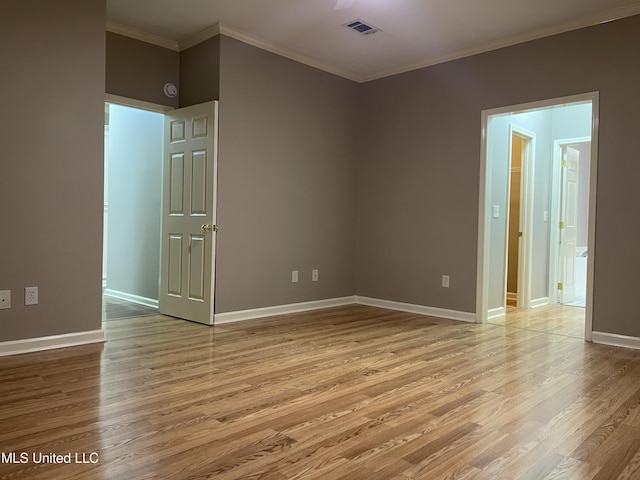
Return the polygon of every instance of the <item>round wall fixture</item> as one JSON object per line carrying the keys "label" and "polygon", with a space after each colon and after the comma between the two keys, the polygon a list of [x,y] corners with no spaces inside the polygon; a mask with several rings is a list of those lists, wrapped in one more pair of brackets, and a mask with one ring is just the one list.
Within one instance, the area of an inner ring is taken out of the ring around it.
{"label": "round wall fixture", "polygon": [[172,83],[166,83],[164,86],[164,92],[167,97],[171,98],[175,98],[177,95],[178,91],[176,86]]}

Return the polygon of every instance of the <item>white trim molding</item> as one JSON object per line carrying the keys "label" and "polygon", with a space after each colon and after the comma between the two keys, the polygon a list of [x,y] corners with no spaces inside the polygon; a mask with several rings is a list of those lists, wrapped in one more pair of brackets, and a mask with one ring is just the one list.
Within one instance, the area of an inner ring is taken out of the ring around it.
{"label": "white trim molding", "polygon": [[630,348],[640,350],[640,337],[635,337],[622,335],[603,332],[592,331],[592,339],[593,343],[602,344],[612,346]]}
{"label": "white trim molding", "polygon": [[302,312],[326,308],[349,305],[356,303],[354,295],[345,297],[305,302],[275,306],[227,312],[220,313],[216,313],[214,317],[214,325],[261,318]]}
{"label": "white trim molding", "polygon": [[492,308],[488,310],[487,315],[487,321],[494,320],[492,319],[502,318],[506,316],[506,308],[503,306],[499,306],[501,307]]}
{"label": "white trim molding", "polygon": [[536,308],[544,306],[549,305],[549,297],[542,297],[531,300],[530,307],[532,308]]}
{"label": "white trim molding", "polygon": [[205,41],[218,35],[221,33],[221,26],[218,22],[178,42],[179,51],[183,51]]}
{"label": "white trim molding", "polygon": [[127,293],[110,289],[104,289],[104,295],[110,297],[140,305],[152,308],[158,308],[158,300]]}
{"label": "white trim molding", "polygon": [[479,54],[488,52],[555,35],[610,22],[640,14],[640,3],[628,6],[609,10],[573,20],[560,24],[532,30],[486,43],[478,46],[456,51],[449,54],[387,70],[381,71],[369,76],[359,78],[358,82],[362,83],[419,69]]}
{"label": "white trim molding", "polygon": [[154,45],[178,52],[179,50],[179,44],[178,42],[161,36],[153,34],[131,27],[111,22],[107,22],[106,27],[106,31],[131,38]]}
{"label": "white trim molding", "polygon": [[96,343],[101,343],[106,341],[105,333],[102,329],[92,331],[80,332],[18,340],[1,342],[0,345],[0,356],[4,356],[48,350],[82,345]]}
{"label": "white trim molding", "polygon": [[356,296],[356,303],[364,305],[395,310],[435,317],[472,323],[476,323],[476,313],[457,311],[439,308],[406,303],[360,296]]}
{"label": "white trim molding", "polygon": [[106,103],[114,104],[141,109],[158,113],[165,113],[174,110],[174,108],[166,105],[162,105],[122,96],[106,93],[105,98]]}
{"label": "white trim molding", "polygon": [[218,34],[221,34],[234,39],[261,49],[281,56],[297,62],[356,82],[361,83],[361,78],[351,72],[337,68],[321,61],[316,58],[300,53],[269,41],[239,29],[223,24],[216,24],[180,43],[180,49],[183,50],[188,46],[192,46]]}
{"label": "white trim molding", "polygon": [[475,323],[477,318],[475,313],[457,311],[406,303],[360,296],[348,296],[337,298],[283,305],[219,313],[215,314],[214,325],[288,314],[341,306],[357,304],[400,311],[441,318],[466,322]]}

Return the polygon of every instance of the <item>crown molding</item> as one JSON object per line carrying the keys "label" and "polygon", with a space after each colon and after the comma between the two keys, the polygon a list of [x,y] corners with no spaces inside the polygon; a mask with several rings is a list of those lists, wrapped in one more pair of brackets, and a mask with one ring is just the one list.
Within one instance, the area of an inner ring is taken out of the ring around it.
{"label": "crown molding", "polygon": [[178,42],[167,38],[146,32],[127,26],[111,22],[107,22],[106,29],[109,32],[121,35],[165,48],[178,52],[180,51]]}
{"label": "crown molding", "polygon": [[286,48],[276,44],[237,28],[220,23],[217,23],[178,43],[181,51],[196,45],[210,38],[220,34],[224,35],[242,42],[298,62],[327,72],[357,82],[361,81],[354,73],[343,70],[322,62],[314,58]]}
{"label": "crown molding", "polygon": [[211,38],[220,34],[221,33],[220,24],[216,23],[209,27],[202,30],[189,37],[178,42],[179,50],[182,51],[192,47]]}
{"label": "crown molding", "polygon": [[361,75],[332,66],[317,59],[292,50],[231,26],[217,23],[179,42],[133,28],[107,21],[107,31],[125,36],[173,50],[179,52],[192,47],[208,39],[221,34],[259,48],[295,61],[359,83],[363,83],[479,54],[583,28],[601,24],[640,14],[640,3],[633,5],[611,10],[552,26],[533,30],[466,49],[459,50],[450,54],[436,57],[394,68],[382,70],[372,75]]}
{"label": "crown molding", "polygon": [[629,6],[611,10],[552,26],[533,30],[487,43],[467,49],[460,50],[451,54],[441,56],[391,69],[383,70],[373,75],[362,77],[357,81],[362,83],[419,69],[503,48],[567,32],[610,22],[640,14],[640,3]]}

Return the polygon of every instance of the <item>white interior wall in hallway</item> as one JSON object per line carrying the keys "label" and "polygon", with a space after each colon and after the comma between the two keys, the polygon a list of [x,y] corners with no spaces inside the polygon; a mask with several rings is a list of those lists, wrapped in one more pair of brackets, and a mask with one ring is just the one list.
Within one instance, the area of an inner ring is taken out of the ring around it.
{"label": "white interior wall in hallway", "polygon": [[509,152],[509,125],[520,127],[536,134],[535,147],[532,214],[533,220],[531,287],[531,300],[541,299],[548,296],[549,260],[550,247],[549,242],[550,228],[551,188],[550,184],[554,141],[559,139],[588,137],[591,133],[592,106],[589,102],[584,104],[564,105],[519,113],[499,115],[490,118],[487,133],[487,157],[491,186],[490,198],[491,206],[497,205],[500,212],[499,218],[492,218],[490,228],[489,303],[489,309],[502,307],[505,289],[505,251],[508,178]]}
{"label": "white interior wall in hallway", "polygon": [[503,305],[505,290],[505,258],[507,218],[509,162],[509,145],[510,125],[522,128],[535,134],[535,154],[533,171],[532,236],[531,299],[546,296],[547,259],[548,253],[548,222],[544,222],[544,211],[548,209],[548,187],[545,183],[545,172],[549,171],[552,155],[551,124],[551,113],[547,109],[513,114],[509,114],[492,117],[489,122],[487,136],[487,163],[490,173],[491,188],[490,197],[491,206],[498,206],[499,213],[498,218],[492,218],[490,226],[489,309],[499,308]]}
{"label": "white interior wall in hallway", "polygon": [[108,198],[109,202],[107,252],[107,278],[106,293],[157,301],[158,295],[162,156],[163,114],[112,104],[109,111],[108,170]]}

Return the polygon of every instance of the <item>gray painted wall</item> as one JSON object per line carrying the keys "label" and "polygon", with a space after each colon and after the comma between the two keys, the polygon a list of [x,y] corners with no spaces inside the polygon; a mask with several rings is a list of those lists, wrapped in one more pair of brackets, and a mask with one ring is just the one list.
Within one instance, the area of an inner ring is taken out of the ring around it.
{"label": "gray painted wall", "polygon": [[[0,19],[0,83],[4,114],[0,119],[0,142],[2,146],[0,185],[0,289],[12,289],[12,309],[0,310],[0,341],[4,341],[101,329],[101,281],[103,186],[103,143],[105,72],[105,0],[68,0],[64,2],[51,2],[47,0],[3,1]],[[39,286],[39,306],[24,306],[24,286]]]}
{"label": "gray painted wall", "polygon": [[162,114],[110,104],[109,115],[109,169],[108,216],[107,289],[154,300],[158,300],[158,282],[159,276],[162,169],[163,126],[164,118]]}
{"label": "gray painted wall", "polygon": [[[357,271],[357,294],[471,312],[475,310],[475,298],[481,110],[593,91],[600,91],[600,123],[594,293],[594,330],[640,337],[640,327],[633,298],[640,285],[636,238],[640,233],[640,223],[626,221],[627,215],[640,205],[640,191],[637,187],[638,153],[628,138],[634,138],[640,125],[640,97],[636,91],[640,80],[640,63],[635,46],[640,43],[640,15],[443,64],[365,84],[360,138],[365,146],[358,162],[358,172],[362,179],[358,190]],[[440,274],[451,274],[451,289],[440,288]],[[624,224],[628,235],[619,236],[619,225]],[[385,229],[377,229],[382,219]]]}
{"label": "gray painted wall", "polygon": [[[479,92],[467,91],[471,86],[470,73],[464,71],[454,62],[361,85],[363,95],[359,111],[360,132],[356,162],[358,176],[356,261],[357,269],[356,291],[358,295],[468,312],[475,312],[475,273],[477,246],[478,193],[480,146],[480,112],[475,97]],[[442,274],[450,275],[450,289],[441,288]]]}
{"label": "gray painted wall", "polygon": [[171,98],[167,97],[164,92],[164,85],[169,82],[180,88],[180,56],[178,52],[110,32],[106,32],[106,93],[173,107],[179,107],[179,97]]}
{"label": "gray painted wall", "polygon": [[[359,85],[223,37],[220,49],[221,132],[218,274],[218,312],[357,294],[469,312],[475,311],[475,295],[481,110],[591,91],[601,91],[595,263],[594,330],[640,337],[633,296],[640,287],[636,239],[640,233],[640,223],[627,220],[640,204],[637,182],[638,152],[631,141],[640,126],[640,65],[636,47],[640,42],[640,17],[636,16]],[[1,341],[100,328],[103,100],[105,89],[105,0],[69,0],[62,5],[42,0],[5,1],[0,22],[2,68],[0,78],[7,113],[1,126],[4,160],[10,167],[0,179],[3,251],[12,254],[0,256],[0,287],[14,290],[14,308],[0,311]],[[40,285],[40,306],[20,306],[23,286]],[[109,92],[152,101],[130,85]],[[440,275],[451,274],[451,289],[440,288]],[[321,282],[309,282],[310,268],[319,267]],[[290,284],[290,270],[300,269],[301,283]],[[626,236],[619,235],[619,225],[625,225]],[[128,78],[134,85],[147,80]]]}
{"label": "gray painted wall", "polygon": [[[354,295],[354,259],[355,184],[353,131],[357,123],[355,105],[357,84],[222,36],[220,67],[220,121],[218,219],[216,278],[216,312],[221,312]],[[291,283],[291,270],[300,270],[300,283]],[[319,282],[311,282],[312,268],[319,268]]]}
{"label": "gray painted wall", "polygon": [[220,79],[220,36],[218,35],[185,50],[180,53],[180,106],[184,107],[219,99]]}

